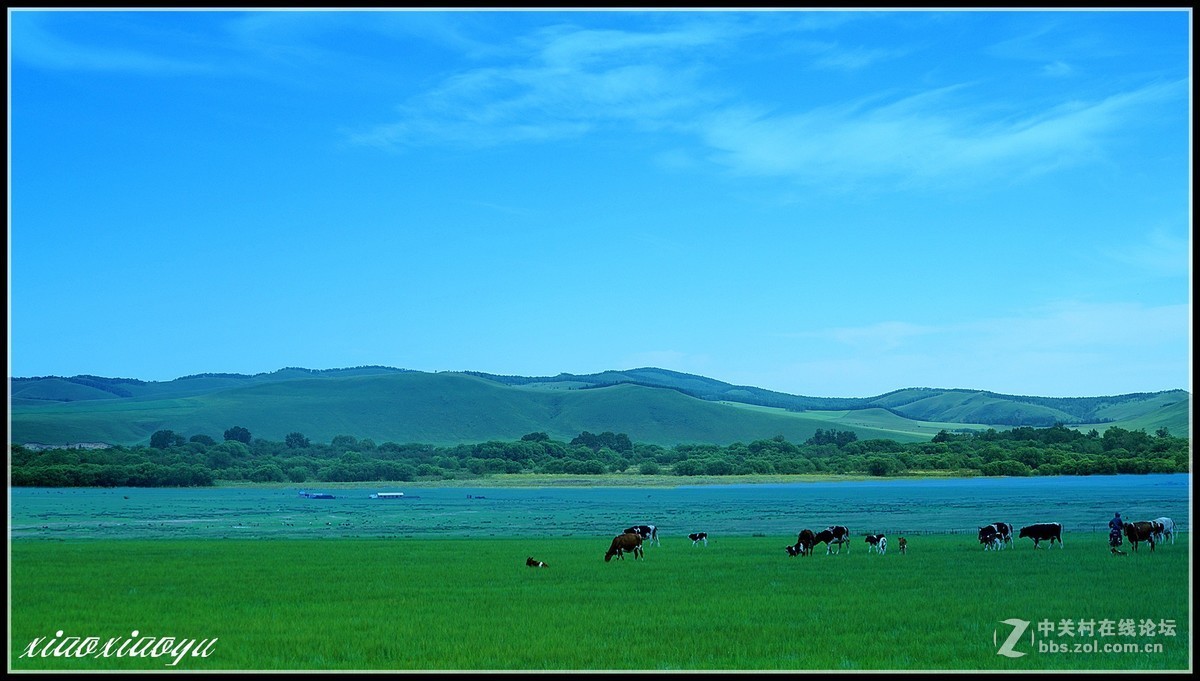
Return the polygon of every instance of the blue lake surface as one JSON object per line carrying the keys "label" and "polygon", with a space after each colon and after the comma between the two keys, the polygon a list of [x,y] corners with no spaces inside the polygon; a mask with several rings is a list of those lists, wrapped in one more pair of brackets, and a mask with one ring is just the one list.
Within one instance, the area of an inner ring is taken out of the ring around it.
{"label": "blue lake surface", "polygon": [[[1128,520],[1173,517],[1180,531],[1188,530],[1191,504],[1190,474],[848,481],[643,487],[500,488],[371,486],[303,489],[334,494],[333,500],[301,497],[298,488],[10,488],[10,539],[163,538],[224,538],[453,537],[535,533],[547,536],[610,536],[633,524],[654,523],[665,541],[684,541],[689,532],[706,531],[712,536],[775,536],[790,542],[802,528],[820,529],[832,524],[847,525],[855,536],[869,533],[974,532],[981,525],[1001,521],[1021,526],[1038,522],[1062,522],[1066,532],[1105,532],[1108,519],[1118,510]],[[402,490],[411,497],[401,500],[371,499],[371,493]]]}

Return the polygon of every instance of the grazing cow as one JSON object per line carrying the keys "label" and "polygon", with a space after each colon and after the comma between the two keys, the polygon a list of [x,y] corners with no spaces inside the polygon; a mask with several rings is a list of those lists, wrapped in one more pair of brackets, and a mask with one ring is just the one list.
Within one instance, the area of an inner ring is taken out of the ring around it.
{"label": "grazing cow", "polygon": [[902,555],[906,554],[907,546],[907,540],[903,537],[899,537],[898,542],[899,550]]}
{"label": "grazing cow", "polygon": [[623,560],[623,556],[625,552],[633,552],[635,560],[644,557],[643,540],[640,534],[634,532],[630,532],[615,536],[604,558],[605,562],[609,562],[614,555]]}
{"label": "grazing cow", "polygon": [[816,543],[815,534],[812,530],[805,528],[798,535],[797,545],[801,548],[801,555],[811,555],[812,550]]}
{"label": "grazing cow", "polygon": [[1170,537],[1170,543],[1174,544],[1175,529],[1175,525],[1172,519],[1167,517],[1160,517],[1154,521],[1162,526],[1156,538],[1157,543],[1166,543],[1166,539]]}
{"label": "grazing cow", "polygon": [[530,567],[543,568],[549,567],[547,563],[540,561],[536,560],[532,557],[528,557],[527,560],[526,565]]}
{"label": "grazing cow", "polygon": [[706,532],[700,532],[696,533],[688,534],[688,538],[692,540],[694,546],[701,541],[707,547],[707,536],[708,536]]}
{"label": "grazing cow", "polygon": [[875,549],[881,555],[888,553],[888,538],[881,535],[866,535],[866,553],[871,553],[871,549]]}
{"label": "grazing cow", "polygon": [[1123,528],[1127,537],[1132,545],[1133,550],[1137,552],[1139,542],[1148,542],[1151,547],[1151,551],[1155,551],[1155,536],[1160,533],[1161,524],[1155,522],[1145,521],[1133,522],[1125,523]]}
{"label": "grazing cow", "polygon": [[874,550],[878,551],[882,554],[886,549],[886,538],[883,534],[878,535],[872,534],[866,536],[865,541],[868,545],[868,553]]}
{"label": "grazing cow", "polygon": [[809,529],[804,529],[798,534],[798,538],[796,544],[787,546],[785,548],[789,556],[806,555],[811,555],[812,549],[815,543],[815,534]]}
{"label": "grazing cow", "polygon": [[660,545],[657,533],[657,527],[654,525],[637,525],[625,529],[623,533],[636,533],[649,545]]}
{"label": "grazing cow", "polygon": [[838,554],[840,554],[842,544],[846,544],[849,552],[849,531],[847,527],[843,526],[830,526],[815,535],[813,544],[827,543],[827,556],[831,553],[833,543],[839,546]]}
{"label": "grazing cow", "polygon": [[1034,543],[1034,549],[1038,548],[1040,541],[1047,539],[1052,547],[1056,540],[1061,548],[1063,548],[1062,533],[1062,527],[1060,523],[1039,523],[1021,528],[1018,537],[1023,538],[1027,537],[1032,539]]}

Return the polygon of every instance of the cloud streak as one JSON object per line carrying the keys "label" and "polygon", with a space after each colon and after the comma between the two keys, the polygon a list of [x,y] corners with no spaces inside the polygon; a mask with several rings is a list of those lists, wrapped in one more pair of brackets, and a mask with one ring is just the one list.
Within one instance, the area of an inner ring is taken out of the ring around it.
{"label": "cloud streak", "polygon": [[147,50],[91,46],[60,37],[46,26],[50,13],[15,11],[10,16],[12,24],[10,28],[12,39],[11,51],[14,59],[23,63],[45,69],[136,73],[144,75],[173,75],[210,72],[212,67],[207,63],[163,56]]}
{"label": "cloud streak", "polygon": [[[1056,169],[1104,159],[1106,144],[1163,104],[1185,100],[1187,81],[1158,83],[1090,99],[1065,99],[1035,110],[1024,102],[989,94],[984,83],[963,82],[914,92],[881,92],[863,97],[802,105],[747,99],[734,83],[718,83],[715,66],[705,53],[754,40],[747,26],[724,23],[653,32],[579,29],[568,25],[545,28],[518,41],[528,51],[511,63],[461,71],[399,107],[397,120],[349,134],[352,142],[392,149],[441,144],[486,146],[581,137],[608,126],[673,134],[698,142],[708,160],[736,175],[783,178],[807,186],[838,186],[849,192],[884,182],[910,189],[1030,180]],[[861,69],[875,61],[903,55],[903,49],[837,48],[833,43],[809,47],[811,69]],[[1048,75],[1063,76],[1071,69],[1059,61],[1046,69]]]}

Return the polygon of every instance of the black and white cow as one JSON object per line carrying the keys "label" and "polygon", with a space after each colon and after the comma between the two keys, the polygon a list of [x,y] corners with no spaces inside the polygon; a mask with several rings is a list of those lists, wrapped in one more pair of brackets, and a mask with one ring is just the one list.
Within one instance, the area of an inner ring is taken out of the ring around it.
{"label": "black and white cow", "polygon": [[881,556],[886,553],[887,543],[886,536],[881,534],[875,535],[875,534],[865,536],[865,541],[868,545],[868,554],[873,550],[878,552]]}
{"label": "black and white cow", "polygon": [[999,534],[994,526],[990,525],[979,528],[978,538],[979,543],[983,545],[985,551],[990,549],[999,550],[1001,546],[1001,542]]}
{"label": "black and white cow", "polygon": [[1038,548],[1040,541],[1047,539],[1052,547],[1056,540],[1061,548],[1063,548],[1062,533],[1062,524],[1054,522],[1053,523],[1038,523],[1021,528],[1019,534],[1020,538],[1031,538],[1034,543],[1034,549]]}
{"label": "black and white cow", "polygon": [[657,533],[657,527],[654,525],[637,525],[625,529],[623,533],[631,533],[638,534],[647,545],[660,545]]}
{"label": "black and white cow", "polygon": [[997,522],[990,525],[979,528],[979,540],[986,550],[990,548],[998,550],[1003,548],[1006,544],[1011,548],[1013,545],[1013,536],[1014,526],[1008,523],[1001,522]]}
{"label": "black and white cow", "polygon": [[531,557],[527,557],[526,565],[530,567],[543,568],[549,567],[548,564],[542,561],[538,561]]}
{"label": "black and white cow", "polygon": [[702,542],[704,546],[707,546],[707,538],[708,536],[706,532],[700,532],[696,533],[688,534],[688,538],[693,541],[693,546],[695,546],[699,543]]}
{"label": "black and white cow", "polygon": [[827,543],[827,556],[832,552],[832,545],[836,543],[839,547],[838,552],[840,554],[842,544],[846,544],[849,552],[849,531],[847,527],[834,525],[825,529],[815,535],[813,545],[823,543]]}

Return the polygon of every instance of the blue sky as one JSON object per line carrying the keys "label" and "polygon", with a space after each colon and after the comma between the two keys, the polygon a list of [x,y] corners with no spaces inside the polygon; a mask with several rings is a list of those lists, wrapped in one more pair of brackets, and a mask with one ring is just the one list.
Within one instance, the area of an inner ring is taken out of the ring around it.
{"label": "blue sky", "polygon": [[801,395],[870,396],[905,387],[971,388],[1020,395],[1095,396],[1191,387],[1191,11],[9,11],[9,355],[11,376],[92,374],[158,381],[198,373],[384,365],[427,371],[470,370],[522,376],[655,366]]}

